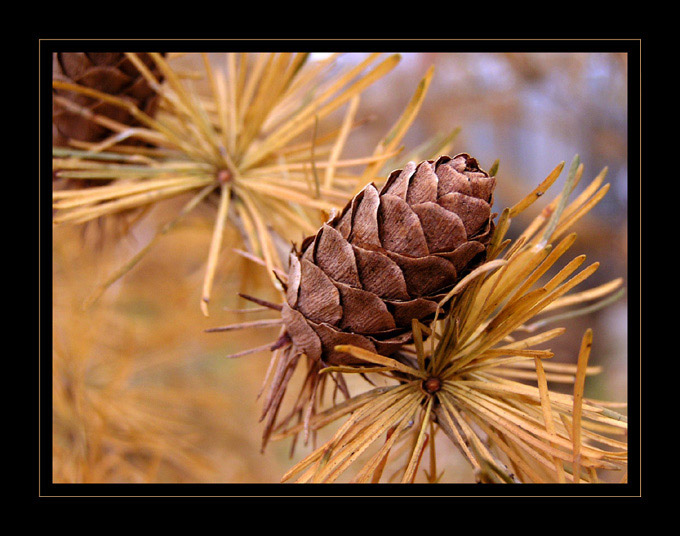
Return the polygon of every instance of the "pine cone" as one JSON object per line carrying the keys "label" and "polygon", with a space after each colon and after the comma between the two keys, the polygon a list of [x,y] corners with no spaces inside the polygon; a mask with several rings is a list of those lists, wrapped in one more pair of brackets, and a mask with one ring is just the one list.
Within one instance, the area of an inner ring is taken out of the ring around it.
{"label": "pine cone", "polygon": [[[158,96],[138,70],[123,53],[53,53],[53,78],[62,80],[98,90],[130,101],[147,114],[153,116],[157,105]],[[68,109],[53,98],[53,145],[65,145],[69,139],[97,143],[114,133],[82,114]],[[134,117],[123,108],[76,92],[60,90],[53,90],[53,94],[63,97],[92,112],[131,126],[136,124]],[[149,68],[156,78],[161,80],[155,64],[150,55],[143,53],[137,55]]]}
{"label": "pine cone", "polygon": [[465,153],[452,158],[443,155],[437,161],[409,162],[404,169],[392,172],[380,193],[372,183],[358,193],[342,212],[323,226],[315,236],[307,238],[301,245],[301,252],[291,252],[285,303],[282,307],[282,317],[295,353],[304,353],[311,359],[334,365],[360,364],[352,356],[334,351],[335,345],[350,344],[387,356],[412,341],[411,322],[413,318],[426,321],[434,315],[438,302],[462,277],[483,260],[493,227],[491,208],[495,179],[479,168],[477,161]]}

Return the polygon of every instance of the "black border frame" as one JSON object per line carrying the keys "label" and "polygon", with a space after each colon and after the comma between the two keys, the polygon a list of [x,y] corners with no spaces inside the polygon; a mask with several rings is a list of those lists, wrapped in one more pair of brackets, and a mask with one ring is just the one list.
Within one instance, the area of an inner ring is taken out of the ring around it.
{"label": "black border frame", "polygon": [[[417,497],[455,498],[597,497],[642,498],[646,489],[642,417],[645,395],[642,378],[647,369],[642,357],[642,336],[646,329],[642,321],[643,295],[641,291],[644,255],[642,242],[643,190],[642,162],[647,152],[642,135],[647,125],[643,70],[646,65],[645,40],[639,36],[621,39],[592,39],[563,37],[552,39],[505,38],[501,39],[395,39],[355,38],[303,39],[297,38],[177,39],[167,40],[43,38],[35,36],[34,48],[38,63],[34,84],[39,102],[32,117],[38,127],[33,133],[38,138],[33,147],[39,147],[39,154],[34,163],[39,180],[36,186],[38,200],[34,222],[40,222],[37,234],[39,245],[35,264],[38,268],[39,285],[34,296],[39,318],[35,325],[38,360],[30,358],[30,376],[32,384],[31,445],[29,464],[31,468],[31,495],[39,501],[128,497],[186,498],[278,498],[314,500],[324,498],[355,497],[412,498]],[[48,122],[51,108],[51,54],[55,51],[135,49],[133,50],[240,51],[275,51],[430,52],[624,52],[628,54],[628,96],[629,244],[639,244],[638,257],[629,256],[629,340],[628,401],[640,400],[640,405],[631,404],[629,408],[629,482],[625,484],[605,484],[597,486],[558,485],[488,486],[469,484],[442,484],[438,486],[386,484],[374,485],[330,484],[324,486],[276,484],[52,484],[51,415],[52,368],[51,364],[52,284],[48,262],[51,258],[51,188],[43,187],[51,181],[51,126]]]}

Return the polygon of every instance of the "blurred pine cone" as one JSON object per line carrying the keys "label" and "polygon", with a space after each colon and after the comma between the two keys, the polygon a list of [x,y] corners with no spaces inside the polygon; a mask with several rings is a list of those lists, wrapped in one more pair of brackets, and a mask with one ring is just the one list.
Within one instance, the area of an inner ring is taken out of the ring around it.
{"label": "blurred pine cone", "polygon": [[[81,85],[128,100],[146,114],[153,116],[158,102],[158,95],[148,84],[146,80],[124,53],[53,53],[53,78]],[[111,135],[113,131],[94,121],[86,115],[68,107],[53,99],[53,144],[63,146],[71,139],[80,141],[96,143]],[[79,93],[53,89],[53,95],[63,97],[92,113],[132,126],[136,124],[134,117],[122,108]],[[137,54],[158,80],[161,78],[154,61],[148,54]]]}
{"label": "blurred pine cone", "polygon": [[350,344],[388,356],[412,340],[411,319],[425,320],[433,316],[439,300],[467,273],[483,260],[493,228],[491,208],[495,179],[479,168],[477,161],[465,153],[452,158],[443,155],[437,161],[409,162],[404,169],[392,172],[380,193],[372,183],[358,193],[342,212],[302,243],[300,252],[291,252],[286,299],[282,307],[282,317],[296,353],[304,352],[309,358],[333,365],[359,364],[354,357],[334,350],[335,345]]}

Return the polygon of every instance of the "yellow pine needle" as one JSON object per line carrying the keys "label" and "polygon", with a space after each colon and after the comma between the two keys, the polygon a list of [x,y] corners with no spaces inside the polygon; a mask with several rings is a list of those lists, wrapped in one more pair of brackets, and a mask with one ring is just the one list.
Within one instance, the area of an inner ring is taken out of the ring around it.
{"label": "yellow pine needle", "polygon": [[[94,204],[111,199],[119,199],[137,194],[151,191],[184,186],[193,188],[197,185],[205,185],[212,180],[178,177],[168,179],[144,181],[139,183],[119,184],[115,184],[93,188],[91,188],[84,192],[73,191],[57,192],[52,197],[56,200],[53,204],[53,208],[64,210],[86,205]],[[59,193],[66,194],[60,196]]]}
{"label": "yellow pine needle", "polygon": [[311,235],[318,232],[318,226],[316,220],[307,213],[294,205],[291,205],[287,200],[267,198],[262,201],[263,205],[266,210],[272,210],[271,214],[276,214],[287,220],[302,232]]}
{"label": "yellow pine needle", "polygon": [[[521,235],[529,240],[534,234],[545,222],[551,216],[551,222],[557,225],[551,235],[553,240],[564,234],[564,232],[597,204],[607,192],[610,187],[607,185],[596,192],[603,180],[608,168],[604,168],[576,199],[563,209],[562,213],[555,215],[557,205],[565,198],[564,192],[556,197],[544,210],[525,230]],[[571,188],[575,187],[575,183],[579,180],[583,169],[580,165],[575,174]],[[531,241],[534,244],[538,243],[538,236]],[[570,180],[564,187],[570,185]]]}
{"label": "yellow pine needle", "polygon": [[[410,152],[408,156],[403,160],[411,161],[434,160],[440,155],[449,154],[452,149],[453,142],[461,131],[461,127],[456,127],[447,134],[435,136],[422,144]],[[398,166],[394,161],[395,157],[391,157],[383,166],[380,172],[381,177],[386,175]]]}
{"label": "yellow pine needle", "polygon": [[283,70],[290,59],[291,55],[287,53],[279,54],[272,53],[267,55],[267,60],[260,80],[253,98],[244,114],[243,126],[238,145],[238,153],[243,152],[252,142],[260,129],[267,115],[274,107],[281,97],[282,84],[284,83]]}
{"label": "yellow pine needle", "polygon": [[145,79],[147,83],[154,91],[158,92],[162,92],[163,90],[161,85],[144,63],[143,63],[135,53],[125,53],[127,59],[131,61],[135,67],[142,75]]}
{"label": "yellow pine needle", "polygon": [[361,348],[349,345],[335,345],[335,350],[339,352],[345,352],[359,359],[373,363],[378,364],[390,369],[395,370],[417,377],[425,379],[427,378],[427,374],[423,371],[415,369],[396,360],[366,350]]}
{"label": "yellow pine needle", "polygon": [[395,67],[400,60],[400,55],[393,55],[382,62],[369,73],[355,82],[338,96],[334,97],[327,104],[321,104],[326,98],[358,73],[364,66],[365,62],[342,76],[325,92],[314,100],[304,108],[293,118],[268,136],[257,149],[245,154],[241,162],[241,169],[246,170],[252,167],[264,158],[265,154],[273,152],[277,150],[312,124],[315,116],[319,118],[323,118],[361,92],[378,79],[382,77]]}
{"label": "yellow pine needle", "polygon": [[312,194],[313,197],[318,199],[320,196],[320,180],[318,174],[316,163],[316,157],[315,152],[317,131],[318,127],[318,118],[316,115],[314,119],[314,124],[312,134],[312,141],[310,151],[310,161],[314,183],[313,187],[314,186]]}
{"label": "yellow pine needle", "polygon": [[[523,248],[525,240],[522,236],[513,243],[511,247],[504,256],[504,258],[510,261],[511,260],[522,251],[527,248]],[[548,245],[543,247],[549,247]]]}
{"label": "yellow pine needle", "polygon": [[575,481],[578,482],[582,463],[581,454],[582,450],[581,437],[581,429],[582,409],[586,370],[592,344],[592,330],[588,329],[582,339],[581,347],[579,353],[577,368],[576,379],[574,383],[574,392],[573,421],[572,420],[573,428],[572,436],[573,442],[573,472]]}
{"label": "yellow pine needle", "polygon": [[262,207],[270,214],[275,214],[286,220],[302,233],[309,235],[315,234],[318,230],[318,226],[314,220],[305,212],[300,210],[295,209],[299,207],[292,206],[287,200],[269,198],[262,199]]}
{"label": "yellow pine needle", "polygon": [[[228,53],[226,59],[228,77],[227,82],[228,91],[225,91],[225,84],[224,77],[221,72],[218,78],[219,95],[222,102],[227,102],[229,123],[224,122],[223,131],[223,137],[227,137],[226,142],[227,150],[230,154],[234,154],[236,150],[236,141],[240,136],[242,126],[241,119],[238,115],[238,110],[237,103],[239,99],[238,89],[245,78],[246,73],[244,60],[242,57],[241,66],[242,68],[237,77],[236,70],[236,58],[234,53]],[[228,98],[224,97],[225,93],[228,93]]]}
{"label": "yellow pine needle", "polygon": [[420,370],[425,370],[425,353],[424,349],[422,331],[420,327],[421,325],[419,321],[413,318],[412,323],[412,329],[414,342],[418,363]]}
{"label": "yellow pine needle", "polygon": [[452,298],[463,291],[467,286],[469,284],[478,277],[485,273],[490,272],[506,264],[508,262],[502,259],[490,261],[477,268],[472,271],[458,282],[451,291],[449,291],[445,297],[440,300],[440,306],[444,304]]}
{"label": "yellow pine needle", "polygon": [[510,220],[508,216],[510,210],[506,208],[502,212],[497,224],[496,229],[487,248],[487,259],[489,260],[496,259],[512,240],[510,239],[503,239],[510,225]]}
{"label": "yellow pine needle", "polygon": [[245,207],[243,202],[239,199],[235,199],[233,203],[235,210],[239,217],[240,230],[244,236],[245,247],[250,251],[246,253],[239,250],[234,250],[240,253],[244,257],[265,267],[268,265],[262,260],[262,246],[259,242],[253,221],[248,211]]}
{"label": "yellow pine needle", "polygon": [[583,171],[583,167],[577,154],[572,161],[569,171],[568,176],[556,207],[544,230],[540,244],[549,243],[552,239],[553,233],[561,217],[563,212],[567,206],[568,197],[575,187],[581,176]]}
{"label": "yellow pine needle", "polygon": [[[499,363],[497,367],[494,369],[494,373],[505,378],[512,378],[533,381],[537,380],[535,371],[526,371],[518,370],[513,366],[518,364],[516,363],[509,363],[513,368],[505,368],[501,365],[506,363]],[[553,383],[560,383],[573,384],[574,376],[570,374],[548,373],[546,376],[549,381]]]}
{"label": "yellow pine needle", "polygon": [[[227,117],[227,109],[224,104],[229,101],[226,93],[224,75],[220,72],[215,76],[207,54],[202,52],[201,56],[212,93],[214,102],[216,103],[218,121],[221,131],[222,136],[221,141],[221,147],[233,154],[234,148],[229,139],[231,134],[235,132],[234,124],[229,129]],[[230,109],[230,118],[234,119],[233,114]]]}
{"label": "yellow pine needle", "polygon": [[439,423],[443,430],[450,438],[453,444],[457,445],[458,447],[475,469],[479,468],[479,464],[468,448],[467,443],[460,434],[454,422],[452,417],[454,409],[450,400],[444,391],[437,392],[437,399],[441,405],[434,409]]}
{"label": "yellow pine needle", "polygon": [[306,474],[308,474],[310,470],[314,468],[314,464],[323,459],[328,453],[328,447],[331,441],[330,441],[324,445],[287,471],[280,479],[281,482],[285,482],[301,471],[308,470],[300,479],[304,478]]}
{"label": "yellow pine needle", "polygon": [[345,145],[359,105],[360,99],[359,94],[352,98],[350,102],[342,124],[340,132],[334,145],[327,164],[324,180],[324,185],[327,189],[332,183],[333,177],[336,167],[337,162]]}
{"label": "yellow pine needle", "polygon": [[[260,175],[265,175],[269,177],[271,174],[278,173],[285,171],[289,172],[300,171],[304,171],[309,168],[309,162],[305,161],[300,163],[293,163],[279,164],[264,166],[248,171],[247,177],[252,177]],[[351,159],[344,159],[335,163],[335,168],[349,167],[374,163],[382,157],[380,156],[370,156]],[[326,169],[330,164],[326,161],[320,161],[315,164],[320,169]],[[396,152],[389,156],[397,154]]]}
{"label": "yellow pine needle", "polygon": [[[283,99],[293,99],[300,89],[309,86],[310,82],[317,79],[321,79],[323,73],[328,71],[334,65],[341,54],[339,53],[333,53],[326,58],[311,64],[307,64],[305,70],[301,70],[299,74],[288,87]],[[369,62],[374,61],[378,56],[376,55],[366,60]]]}
{"label": "yellow pine needle", "polygon": [[167,82],[174,91],[178,98],[175,102],[181,104],[181,111],[185,113],[194,120],[190,123],[197,126],[207,152],[209,153],[217,164],[219,166],[223,159],[219,151],[216,133],[209,121],[202,106],[197,101],[186,89],[177,76],[175,72],[163,58],[159,53],[151,53],[150,54],[166,78]]}
{"label": "yellow pine needle", "polygon": [[280,268],[278,260],[272,256],[274,249],[271,243],[269,233],[259,211],[256,207],[249,193],[239,189],[239,196],[243,201],[244,206],[255,226],[255,231],[258,243],[262,245],[262,251],[268,275],[275,288],[280,289],[282,288],[280,283],[276,278],[274,274],[276,268]]}
{"label": "yellow pine needle", "polygon": [[174,197],[180,194],[202,187],[206,184],[204,180],[197,180],[195,181],[182,181],[181,185],[173,186],[168,186],[150,191],[132,195],[112,201],[90,207],[76,208],[70,210],[65,214],[53,217],[53,223],[58,224],[69,222],[83,223],[113,212],[137,208],[162,200]]}
{"label": "yellow pine needle", "polygon": [[255,91],[259,84],[270,56],[266,54],[257,54],[249,74],[246,79],[241,91],[239,91],[237,100],[238,104],[237,108],[238,126],[239,132],[243,129],[246,112],[251,106],[252,100],[255,94]]}
{"label": "yellow pine needle", "polygon": [[524,349],[541,344],[563,334],[567,330],[564,328],[558,328],[541,333],[503,346],[498,348],[498,350],[508,349],[506,350]]}
{"label": "yellow pine needle", "polygon": [[382,156],[382,159],[367,167],[362,174],[359,183],[355,189],[355,194],[362,190],[369,182],[373,180],[377,172],[385,161],[389,158],[388,154],[394,151],[399,145],[401,141],[415,119],[416,116],[421,107],[434,73],[434,67],[431,66],[419,84],[415,92],[406,108],[394,126],[377,147],[374,156]]}
{"label": "yellow pine needle", "polygon": [[[556,363],[542,362],[542,366],[545,371],[552,372],[561,372],[570,374],[573,376],[576,372],[576,366],[568,363]],[[585,369],[588,376],[598,374],[604,369],[600,366],[590,366]],[[528,362],[516,362],[513,366],[517,368],[521,368],[534,369],[532,363]],[[534,357],[540,357],[539,355]]]}
{"label": "yellow pine needle", "polygon": [[[392,406],[384,413],[371,420],[371,424],[359,429],[349,437],[344,437],[340,448],[332,452],[329,463],[323,469],[330,467],[331,471],[321,472],[314,475],[314,481],[330,483],[334,481],[364,452],[383,434],[394,428],[394,423],[405,424],[404,428],[409,426],[410,417],[417,408],[419,401],[406,397]],[[372,460],[368,462],[369,466]]]}
{"label": "yellow pine needle", "polygon": [[551,172],[534,190],[519,202],[509,209],[509,217],[512,218],[521,213],[529,207],[546,192],[559,176],[564,168],[565,162],[560,162]]}
{"label": "yellow pine needle", "polygon": [[266,193],[307,207],[328,210],[338,209],[338,204],[314,198],[304,194],[299,194],[292,190],[276,186],[270,183],[266,184],[254,182],[244,182],[242,188],[256,192]]}
{"label": "yellow pine needle", "polygon": [[559,238],[565,231],[567,229],[574,225],[577,221],[591,210],[595,205],[599,203],[609,190],[610,185],[606,184],[585,204],[558,225],[553,234],[553,238]]}
{"label": "yellow pine needle", "polygon": [[219,253],[221,249],[224,229],[228,215],[231,193],[231,188],[227,185],[222,185],[220,195],[220,202],[212,235],[202,293],[201,302],[201,310],[206,317],[209,316],[208,305],[210,298],[212,286],[216,272]]}
{"label": "yellow pine needle", "polygon": [[468,345],[464,346],[449,358],[453,364],[452,370],[456,370],[466,364],[486,350],[502,340],[518,326],[533,315],[532,311],[536,305],[546,294],[546,289],[542,288],[528,294],[501,310],[485,328],[482,336],[472,340]]}
{"label": "yellow pine needle", "polygon": [[549,350],[536,350],[498,351],[488,350],[478,356],[466,365],[456,369],[451,369],[443,372],[438,376],[442,379],[447,379],[456,373],[461,374],[466,374],[476,370],[506,366],[513,365],[518,365],[529,359],[550,359],[555,355]]}
{"label": "yellow pine needle", "polygon": [[[558,283],[556,279],[552,280],[543,288],[550,293],[538,303],[535,307],[534,313],[536,314],[541,311],[550,303],[566,293],[592,275],[599,268],[599,263],[593,263],[566,282],[560,285],[556,288],[552,288]],[[562,276],[565,274],[557,274]]]}
{"label": "yellow pine needle", "polygon": [[[468,323],[474,324],[480,318],[486,317],[499,306],[501,302],[507,298],[516,287],[526,280],[528,275],[542,262],[549,253],[548,248],[544,248],[537,250],[531,249],[520,252],[499,270],[487,278],[481,288],[469,315]],[[477,302],[480,306],[476,307]]]}
{"label": "yellow pine needle", "polygon": [[[541,406],[543,413],[546,429],[550,435],[555,435],[555,429],[551,410],[550,397],[547,382],[546,375],[544,371],[543,364],[539,358],[535,358],[534,360],[538,382],[539,391],[541,402]],[[560,484],[565,482],[564,469],[561,462],[553,458],[557,472]]]}
{"label": "yellow pine needle", "polygon": [[349,366],[343,366],[339,365],[337,366],[330,366],[322,368],[319,372],[319,374],[323,374],[333,372],[341,372],[349,374],[363,374],[372,373],[387,372],[395,369],[388,367],[363,367],[361,368]]}
{"label": "yellow pine needle", "polygon": [[[572,233],[566,237],[554,247],[550,247],[548,254],[540,265],[527,277],[514,294],[514,296],[520,296],[526,293],[554,264],[558,259],[562,257],[567,250],[572,246],[576,239],[576,234]],[[534,248],[541,250],[537,246]]]}
{"label": "yellow pine needle", "polygon": [[544,312],[560,308],[574,305],[604,297],[610,294],[615,290],[621,287],[623,280],[622,278],[618,278],[609,282],[585,291],[578,293],[572,294],[556,300],[544,308]]}
{"label": "yellow pine needle", "polygon": [[562,217],[564,221],[573,214],[578,208],[583,206],[598,190],[607,174],[609,168],[605,167],[601,171],[591,182],[565,209]]}
{"label": "yellow pine needle", "polygon": [[427,403],[416,443],[411,453],[408,464],[402,479],[402,483],[413,483],[416,471],[420,461],[424,446],[425,432],[428,426],[434,400],[434,398],[430,397]]}
{"label": "yellow pine needle", "polygon": [[[304,182],[293,179],[291,174],[287,179],[267,178],[253,178],[249,177],[248,185],[253,185],[257,184],[266,186],[269,185],[276,187],[293,190],[295,192],[305,195],[308,190],[308,184]],[[335,204],[335,206],[342,206],[347,200],[347,194],[343,190],[321,187],[319,192],[323,198],[328,200],[329,204]],[[267,192],[263,188],[261,192]],[[315,234],[313,230],[310,234]],[[275,198],[269,197],[270,200]]]}
{"label": "yellow pine needle", "polygon": [[[484,444],[462,416],[458,409],[454,405],[453,400],[450,396],[452,393],[446,384],[441,395],[438,392],[438,399],[444,406],[446,410],[443,414],[448,414],[452,420],[456,422],[463,432],[467,441],[466,443],[469,447],[468,453],[476,461],[473,465],[477,469],[481,469],[481,463],[482,459],[492,460],[492,456]],[[453,429],[457,428],[454,424]]]}
{"label": "yellow pine needle", "polygon": [[435,426],[433,421],[431,419],[430,424],[430,438],[429,449],[430,455],[429,457],[430,471],[425,471],[425,473],[428,483],[438,483],[443,475],[445,470],[438,474],[437,465],[437,459],[434,440],[437,429]]}

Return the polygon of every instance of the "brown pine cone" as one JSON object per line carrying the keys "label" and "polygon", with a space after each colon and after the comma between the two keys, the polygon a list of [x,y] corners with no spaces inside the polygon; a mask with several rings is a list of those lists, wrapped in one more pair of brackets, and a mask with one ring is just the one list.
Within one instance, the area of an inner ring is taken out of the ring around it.
{"label": "brown pine cone", "polygon": [[[53,53],[53,78],[77,84],[128,100],[148,115],[154,115],[159,97],[124,53]],[[53,145],[66,145],[69,139],[96,143],[113,134],[111,130],[93,121],[84,115],[68,108],[53,99]],[[53,95],[61,96],[94,113],[131,126],[136,124],[134,117],[125,109],[76,92],[60,90],[53,90]],[[154,62],[149,54],[141,53],[139,57],[160,82],[160,75]]]}
{"label": "brown pine cone", "polygon": [[479,168],[477,161],[465,153],[452,158],[443,155],[437,161],[409,162],[404,169],[393,172],[379,193],[372,183],[358,193],[342,212],[322,227],[316,235],[305,240],[300,251],[291,253],[286,299],[282,307],[282,316],[288,335],[294,346],[293,353],[305,353],[310,359],[333,365],[360,364],[352,356],[334,351],[335,345],[350,344],[387,356],[412,340],[411,319],[426,321],[433,317],[439,300],[467,273],[483,260],[493,228],[491,209],[495,179]]}

